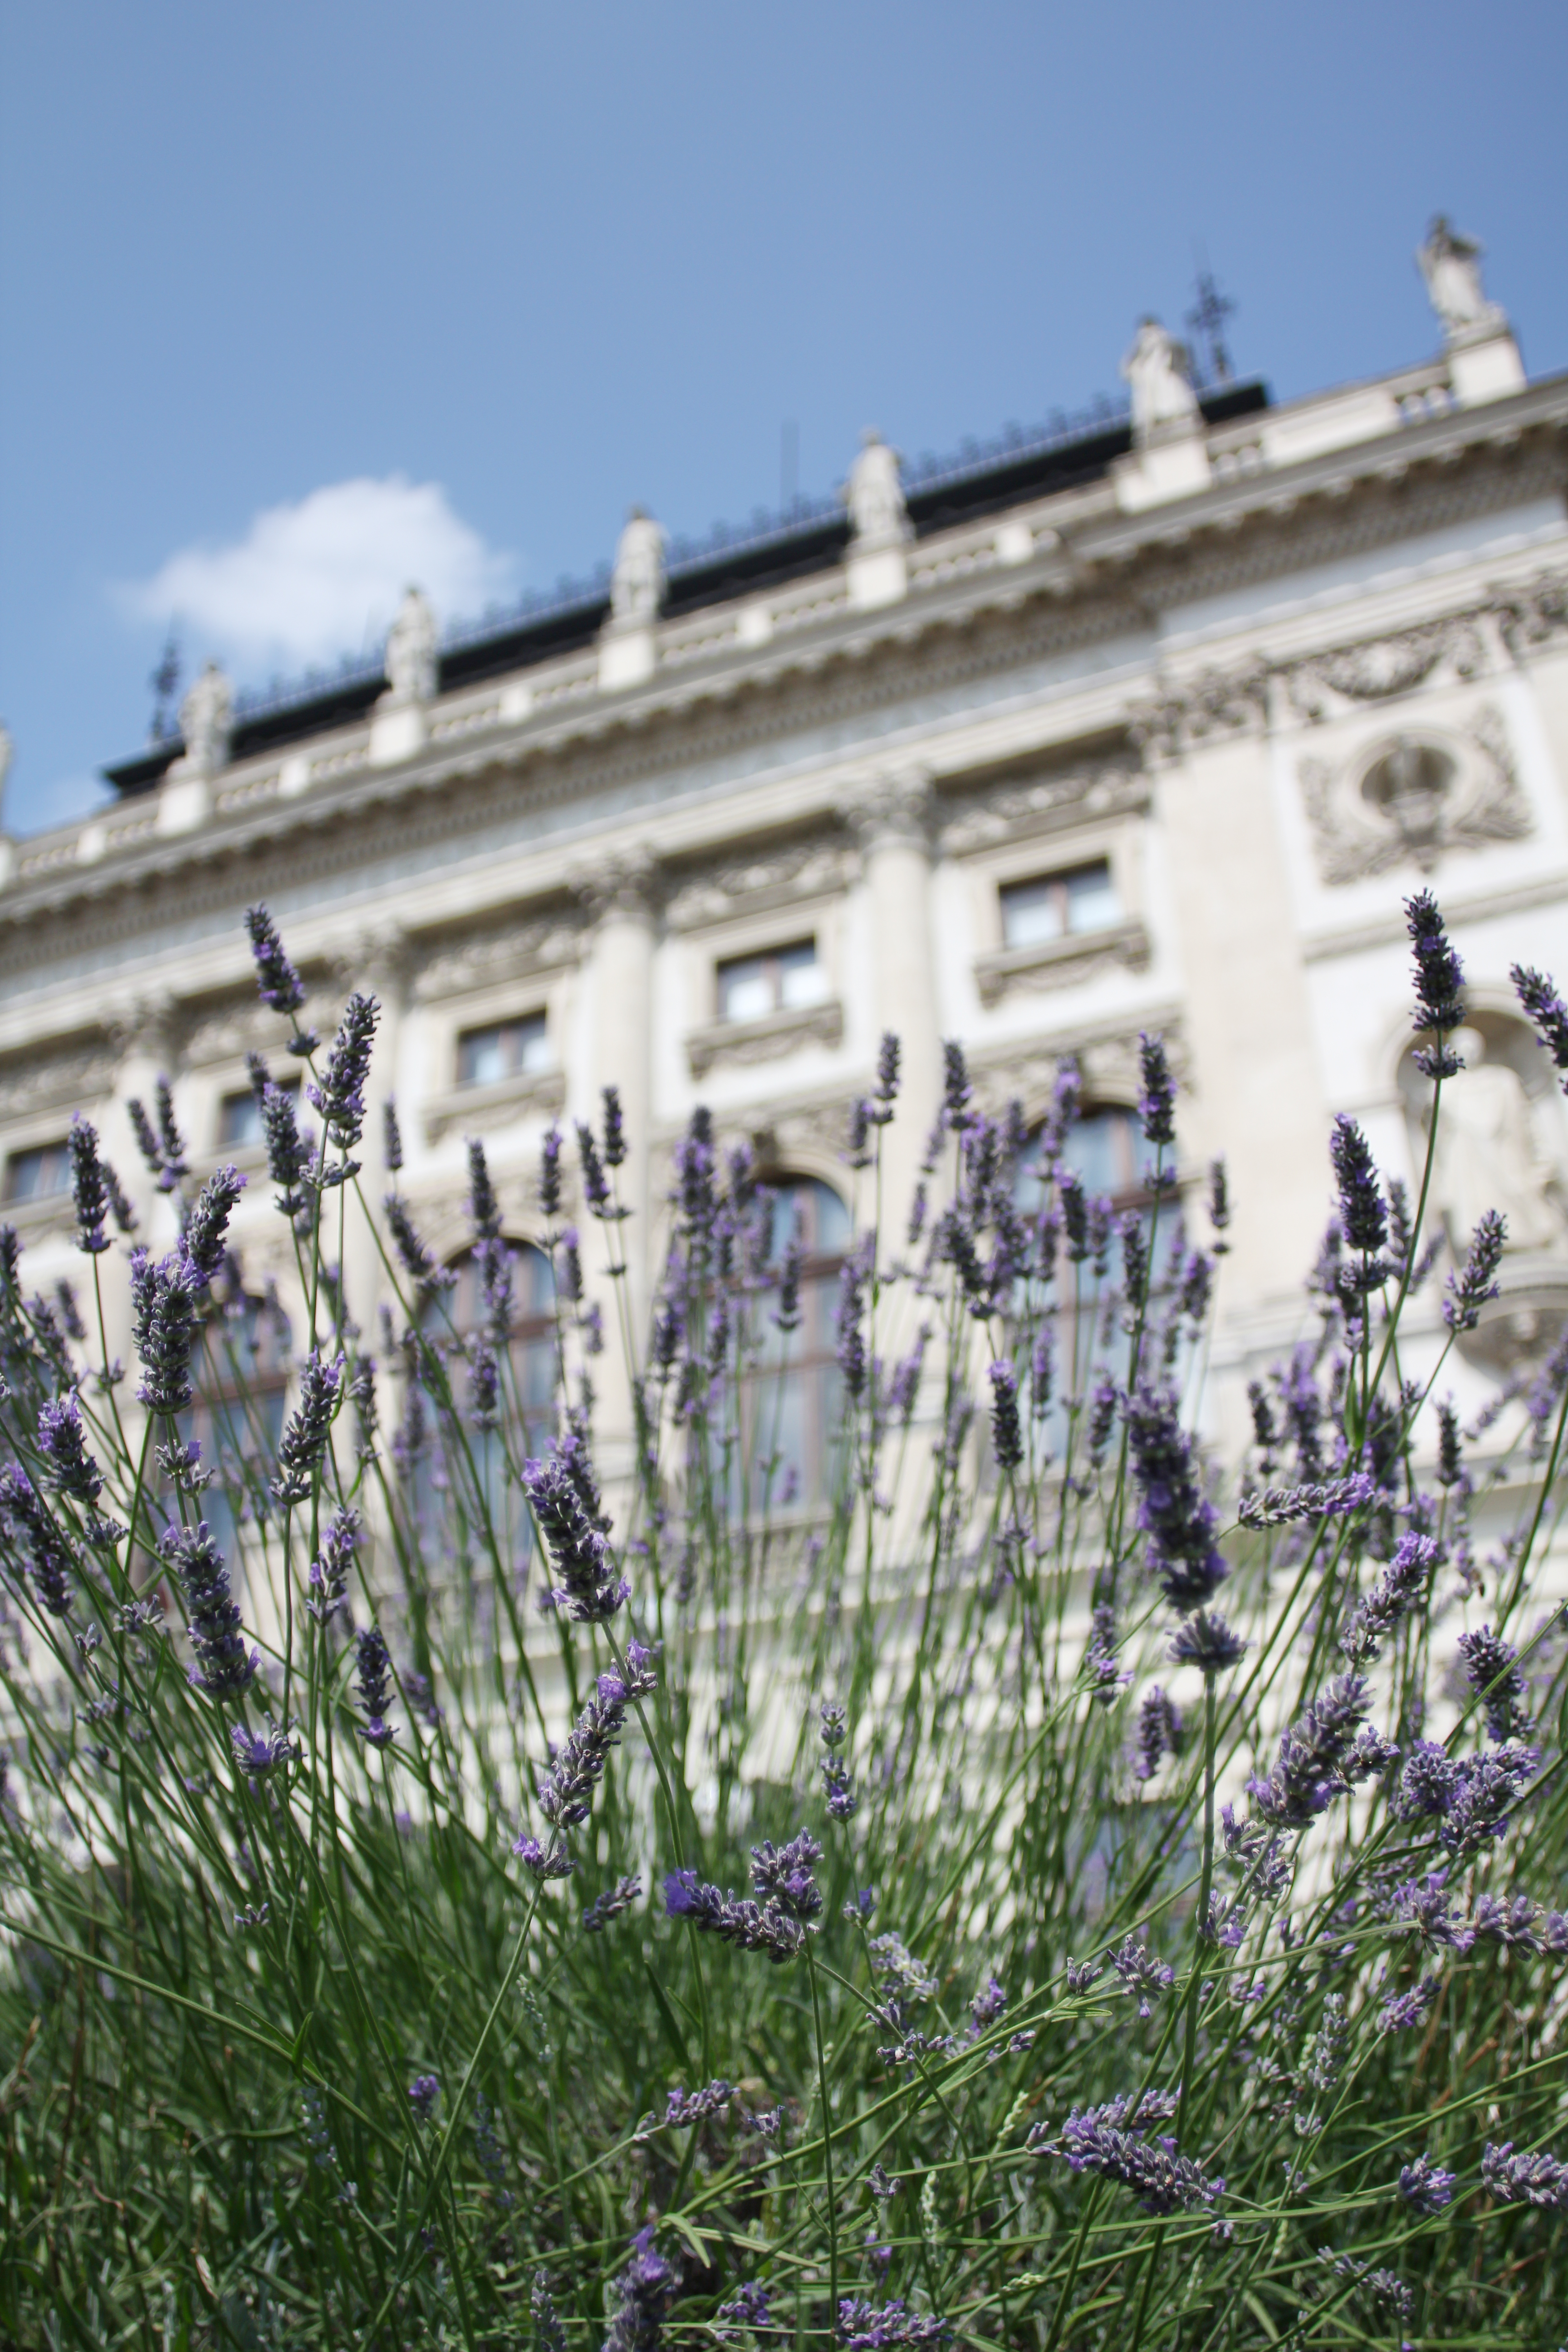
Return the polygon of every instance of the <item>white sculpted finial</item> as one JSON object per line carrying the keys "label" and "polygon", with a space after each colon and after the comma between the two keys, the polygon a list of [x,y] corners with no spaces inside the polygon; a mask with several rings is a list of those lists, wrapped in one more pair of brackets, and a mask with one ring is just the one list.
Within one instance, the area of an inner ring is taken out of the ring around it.
{"label": "white sculpted finial", "polygon": [[181,766],[186,773],[206,778],[216,775],[227,763],[232,719],[232,690],[228,678],[210,659],[185,694],[180,705],[180,725],[184,750]]}
{"label": "white sculpted finial", "polygon": [[417,586],[408,586],[387,635],[384,666],[388,683],[390,703],[396,705],[426,703],[432,699],[437,692],[438,636],[435,614]]}
{"label": "white sculpted finial", "polygon": [[855,541],[858,550],[904,544],[911,536],[900,478],[899,456],[874,428],[867,428],[862,436],[862,447],[853,465],[843,494],[849,511]]}
{"label": "white sculpted finial", "polygon": [[1134,437],[1140,443],[1146,442],[1158,428],[1195,424],[1200,418],[1199,404],[1190,378],[1190,360],[1185,346],[1178,341],[1153,317],[1145,317],[1140,323],[1136,339],[1121,363],[1120,373],[1131,388]]}
{"label": "white sculpted finial", "polygon": [[665,592],[665,534],[662,527],[637,506],[633,507],[621,534],[613,568],[611,586],[612,622],[621,626],[647,626],[658,617]]}
{"label": "white sculpted finial", "polygon": [[1506,322],[1500,307],[1486,299],[1481,281],[1480,262],[1484,249],[1479,242],[1457,233],[1444,215],[1436,215],[1416,257],[1434,309],[1449,339],[1467,331],[1500,327]]}

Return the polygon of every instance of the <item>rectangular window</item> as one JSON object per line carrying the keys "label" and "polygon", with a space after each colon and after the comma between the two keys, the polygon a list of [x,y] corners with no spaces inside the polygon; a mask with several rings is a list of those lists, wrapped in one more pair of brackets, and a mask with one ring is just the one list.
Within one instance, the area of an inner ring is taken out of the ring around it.
{"label": "rectangular window", "polygon": [[1108,861],[1100,860],[1075,868],[1002,887],[1001,895],[1004,942],[1007,948],[1029,948],[1106,928],[1121,920],[1121,911]]}
{"label": "rectangular window", "polygon": [[765,1019],[777,1013],[821,1003],[826,994],[826,973],[818,961],[814,938],[761,954],[721,961],[717,971],[718,1013],[721,1021],[743,1023]]}
{"label": "rectangular window", "polygon": [[18,1203],[58,1197],[68,1192],[71,1181],[68,1146],[64,1139],[27,1148],[8,1156],[5,1171],[5,1197],[8,1202]]}
{"label": "rectangular window", "polygon": [[[253,1087],[226,1095],[219,1103],[218,1148],[230,1150],[260,1145],[264,1139],[259,1099]],[[281,1091],[295,1097],[297,1108],[301,1079],[296,1076],[272,1081]]]}
{"label": "rectangular window", "polygon": [[478,1087],[496,1084],[511,1077],[547,1071],[552,1066],[545,1015],[542,1013],[462,1033],[458,1041],[458,1085]]}

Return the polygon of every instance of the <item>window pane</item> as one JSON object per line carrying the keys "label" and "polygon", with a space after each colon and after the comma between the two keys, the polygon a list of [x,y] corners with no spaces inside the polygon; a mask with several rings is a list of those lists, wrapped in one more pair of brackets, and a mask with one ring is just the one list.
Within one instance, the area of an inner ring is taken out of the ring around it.
{"label": "window pane", "polygon": [[1011,948],[1026,948],[1052,941],[1062,935],[1063,896],[1058,881],[1049,878],[1006,886],[1001,893],[1005,945]]}
{"label": "window pane", "polygon": [[1078,1172],[1090,1194],[1117,1197],[1131,1190],[1138,1181],[1138,1122],[1135,1114],[1127,1108],[1111,1108],[1088,1113],[1071,1127],[1065,1139],[1063,1155],[1067,1164]]}
{"label": "window pane", "polygon": [[1120,920],[1121,910],[1108,864],[1103,862],[1083,868],[1065,877],[1069,930],[1076,933],[1106,927]]}
{"label": "window pane", "polygon": [[718,975],[719,1016],[725,1021],[748,1021],[764,1018],[775,1009],[775,979],[763,958],[749,958],[720,965]]}
{"label": "window pane", "polygon": [[27,1149],[10,1156],[6,1171],[6,1198],[16,1202],[56,1197],[69,1190],[69,1159],[68,1146],[63,1140]]}
{"label": "window pane", "polygon": [[[242,1148],[248,1145],[258,1145],[264,1140],[259,1100],[254,1088],[225,1096],[219,1105],[218,1142],[221,1148]],[[298,1100],[300,1081],[297,1076],[274,1082],[285,1093]]]}
{"label": "window pane", "polygon": [[512,1076],[535,1073],[552,1066],[546,1016],[541,1013],[464,1033],[458,1038],[458,1084],[479,1086],[497,1084]]}
{"label": "window pane", "polygon": [[816,957],[816,944],[813,940],[782,950],[778,957],[780,1003],[786,1008],[807,1006],[822,1001],[826,988],[826,974]]}

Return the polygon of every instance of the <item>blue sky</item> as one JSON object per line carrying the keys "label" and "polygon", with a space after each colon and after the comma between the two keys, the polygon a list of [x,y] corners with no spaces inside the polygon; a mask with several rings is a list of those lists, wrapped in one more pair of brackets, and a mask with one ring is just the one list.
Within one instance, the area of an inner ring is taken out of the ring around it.
{"label": "blue sky", "polygon": [[605,558],[631,499],[690,535],[779,500],[782,427],[796,427],[801,489],[830,491],[869,422],[912,456],[1116,394],[1118,360],[1145,309],[1176,325],[1191,301],[1195,242],[1236,301],[1234,358],[1283,397],[1426,357],[1436,334],[1411,256],[1438,207],[1488,244],[1488,288],[1511,311],[1532,374],[1568,367],[1567,13],[1557,0],[1468,5],[1123,5],[1114,12],[996,0],[633,5],[268,0],[268,6],[17,0],[0,36],[0,711],[16,741],[5,827],[33,831],[90,804],[96,768],[143,741],[163,630],[178,614],[187,670],[211,651],[249,685],[370,647],[413,571],[450,621]]}

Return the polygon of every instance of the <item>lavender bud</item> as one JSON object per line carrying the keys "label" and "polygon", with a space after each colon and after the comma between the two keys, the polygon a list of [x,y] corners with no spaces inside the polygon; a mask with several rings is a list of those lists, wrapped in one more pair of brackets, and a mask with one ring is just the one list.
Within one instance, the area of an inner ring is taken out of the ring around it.
{"label": "lavender bud", "polygon": [[606,1167],[613,1170],[623,1164],[628,1156],[623,1112],[617,1087],[606,1085],[602,1090],[604,1111],[604,1160]]}
{"label": "lavender bud", "polygon": [[1141,1782],[1153,1779],[1164,1756],[1179,1753],[1182,1727],[1180,1714],[1161,1685],[1152,1685],[1140,1705],[1134,1755],[1134,1774]]}
{"label": "lavender bud", "polygon": [[163,1168],[160,1181],[162,1189],[172,1191],[188,1171],[185,1143],[175,1120],[170,1083],[166,1076],[158,1076],[154,1088]]}
{"label": "lavender bud", "polygon": [[970,1108],[972,1088],[963,1047],[957,1040],[942,1040],[944,1066],[943,1119],[947,1127],[955,1133],[961,1133],[970,1125],[972,1115]]}
{"label": "lavender bud", "polygon": [[257,1651],[247,1653],[240,1631],[241,1612],[233,1599],[227,1570],[204,1520],[194,1530],[170,1526],[161,1539],[160,1549],[180,1589],[188,1620],[188,1633],[197,1662],[190,1675],[193,1685],[219,1703],[239,1696],[250,1685],[260,1665]]}
{"label": "lavender bud", "polygon": [[301,1369],[300,1401],[287,1424],[279,1446],[279,1475],[271,1483],[271,1493],[285,1509],[309,1496],[313,1476],[321,1461],[342,1389],[346,1360],[341,1352],[334,1361],[323,1361],[318,1349],[312,1349]]}
{"label": "lavender bud", "polygon": [[20,1466],[13,1464],[0,1467],[0,1538],[20,1548],[41,1607],[52,1615],[64,1618],[71,1608],[71,1595],[68,1572],[74,1562],[73,1549]]}
{"label": "lavender bud", "polygon": [[635,2235],[631,2258],[616,2282],[618,2302],[605,2341],[605,2352],[656,2352],[678,2282],[674,2269],[656,2250],[654,2229],[649,2225]]}
{"label": "lavender bud", "polygon": [[391,1699],[391,1661],[387,1646],[377,1626],[374,1623],[355,1635],[356,1670],[356,1696],[366,1720],[354,1727],[369,1746],[384,1749],[395,1738],[395,1728],[384,1720]]}
{"label": "lavender bud", "polygon": [[489,1175],[483,1143],[478,1138],[466,1139],[469,1177],[469,1189],[466,1208],[478,1237],[485,1242],[498,1240],[500,1234],[500,1212]]}
{"label": "lavender bud", "polygon": [[883,1032],[879,1045],[877,1068],[876,1098],[882,1107],[881,1118],[884,1121],[891,1116],[891,1108],[897,1097],[900,1082],[900,1046],[899,1037],[893,1032]]}
{"label": "lavender bud", "polygon": [[89,1505],[96,1501],[103,1487],[102,1472],[86,1447],[79,1400],[75,1391],[68,1391],[44,1404],[38,1415],[37,1441],[47,1479],[53,1489]]}
{"label": "lavender bud", "polygon": [[1484,2144],[1481,2163],[1481,2184],[1499,2202],[1526,2204],[1560,2212],[1568,2210],[1568,2163],[1561,2162],[1545,2150],[1514,2155],[1512,2142]]}
{"label": "lavender bud", "polygon": [[110,1246],[103,1227],[109,1195],[95,1129],[78,1114],[73,1119],[68,1138],[72,1192],[76,1213],[78,1247],[87,1254],[100,1255]]}
{"label": "lavender bud", "polygon": [[395,1097],[388,1096],[383,1104],[384,1144],[384,1162],[386,1171],[395,1175],[404,1167],[404,1150]]}
{"label": "lavender bud", "polygon": [[1474,1330],[1479,1326],[1480,1307],[1500,1296],[1496,1276],[1506,1241],[1506,1221],[1498,1212],[1489,1210],[1479,1219],[1471,1238],[1465,1267],[1458,1274],[1450,1273],[1442,1310],[1445,1322],[1455,1334]]}
{"label": "lavender bud", "polygon": [[346,1154],[359,1142],[366,1112],[363,1091],[368,1076],[373,1041],[381,1008],[377,999],[356,991],[348,999],[321,1080],[309,1083],[309,1097],[322,1118],[326,1137]]}
{"label": "lavender bud", "polygon": [[1160,1035],[1140,1033],[1140,1054],[1142,1092],[1138,1109],[1146,1141],[1161,1150],[1173,1147],[1175,1139],[1173,1118],[1175,1082],[1170,1070],[1164,1041]]}
{"label": "lavender bud", "polygon": [[224,1259],[227,1222],[247,1180],[231,1164],[217,1171],[202,1188],[181,1240],[180,1249],[186,1282],[194,1294],[207,1288]]}
{"label": "lavender bud", "polygon": [[152,1412],[171,1417],[184,1411],[191,1400],[189,1365],[195,1333],[194,1304],[184,1261],[171,1255],[154,1267],[144,1247],[132,1250],[130,1262],[132,1336],[144,1375],[137,1393]]}
{"label": "lavender bud", "polygon": [[552,1222],[559,1213],[562,1196],[560,1165],[562,1139],[559,1128],[552,1124],[542,1139],[539,1193],[541,1211],[545,1220]]}
{"label": "lavender bud", "polygon": [[1180,1427],[1178,1401],[1168,1388],[1156,1391],[1144,1386],[1127,1403],[1127,1420],[1135,1478],[1142,1496],[1137,1524],[1148,1538],[1147,1559],[1150,1571],[1161,1581],[1169,1601],[1184,1613],[1207,1602],[1229,1570],[1214,1540],[1216,1515],[1198,1486],[1194,1445]]}
{"label": "lavender bud", "polygon": [[270,1180],[280,1188],[274,1206],[292,1223],[306,1214],[310,1205],[305,1185],[311,1166],[311,1148],[299,1130],[293,1092],[269,1085],[261,1097],[260,1111]]}
{"label": "lavender bud", "polygon": [[[1538,1041],[1549,1054],[1559,1072],[1568,1070],[1568,1011],[1550,978],[1530,967],[1515,964],[1510,969],[1510,978],[1521,1004],[1536,1030]],[[1568,1079],[1563,1080],[1564,1091],[1568,1091]]]}
{"label": "lavender bud", "polygon": [[1349,1281],[1356,1289],[1379,1287],[1386,1275],[1377,1257],[1387,1237],[1387,1213],[1369,1148],[1360,1129],[1348,1115],[1339,1114],[1335,1119],[1330,1151],[1340,1193],[1340,1223],[1345,1246],[1371,1263],[1349,1273]]}
{"label": "lavender bud", "polygon": [[265,905],[259,904],[246,909],[245,921],[251,943],[260,999],[269,1008],[287,1017],[296,1013],[304,1001],[304,990],[297,971],[285,952],[276,927]]}
{"label": "lavender bud", "polygon": [[1425,889],[1405,901],[1405,910],[1415,963],[1415,992],[1413,1027],[1416,1034],[1435,1034],[1436,1047],[1420,1049],[1415,1058],[1425,1074],[1433,1077],[1453,1076],[1462,1065],[1444,1043],[1444,1034],[1459,1026],[1465,1018],[1463,967],[1447,938],[1443,917],[1432,894]]}
{"label": "lavender bud", "polygon": [[358,1509],[345,1504],[335,1508],[328,1524],[321,1552],[312,1559],[309,1572],[310,1594],[306,1606],[320,1623],[326,1624],[338,1611],[346,1608],[349,1580],[364,1528]]}
{"label": "lavender bud", "polygon": [[992,1421],[994,1450],[997,1467],[1005,1477],[1018,1469],[1025,1456],[1017,1396],[1017,1373],[1010,1361],[995,1361],[988,1369],[993,1391]]}
{"label": "lavender bud", "polygon": [[1215,1256],[1228,1253],[1230,1244],[1224,1237],[1231,1221],[1231,1210],[1229,1202],[1226,1163],[1222,1156],[1211,1162],[1209,1174],[1208,1216],[1217,1238],[1213,1245]]}
{"label": "lavender bud", "polygon": [[1517,1651],[1485,1624],[1478,1631],[1460,1635],[1458,1644],[1471,1689],[1482,1697],[1489,1736],[1500,1744],[1528,1734],[1531,1727],[1525,1706],[1529,1688],[1517,1664]]}

